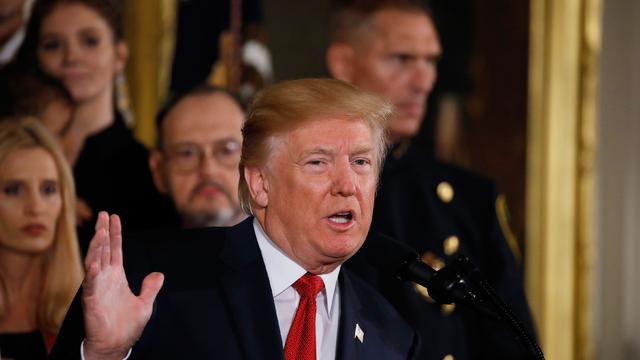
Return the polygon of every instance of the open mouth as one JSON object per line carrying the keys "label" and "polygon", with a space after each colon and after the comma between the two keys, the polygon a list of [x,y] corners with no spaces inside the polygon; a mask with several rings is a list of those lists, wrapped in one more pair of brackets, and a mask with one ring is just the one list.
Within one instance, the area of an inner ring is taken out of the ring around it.
{"label": "open mouth", "polygon": [[341,224],[345,224],[348,223],[353,220],[354,216],[352,211],[341,211],[329,216],[329,220],[335,223]]}

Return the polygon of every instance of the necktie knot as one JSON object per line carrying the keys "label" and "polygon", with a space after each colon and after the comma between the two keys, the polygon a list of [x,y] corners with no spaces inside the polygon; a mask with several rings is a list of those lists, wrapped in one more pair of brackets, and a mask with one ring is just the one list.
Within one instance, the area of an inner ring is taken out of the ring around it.
{"label": "necktie knot", "polygon": [[294,288],[302,298],[308,298],[315,299],[320,291],[324,288],[324,284],[322,278],[313,274],[307,273],[300,278],[292,285]]}

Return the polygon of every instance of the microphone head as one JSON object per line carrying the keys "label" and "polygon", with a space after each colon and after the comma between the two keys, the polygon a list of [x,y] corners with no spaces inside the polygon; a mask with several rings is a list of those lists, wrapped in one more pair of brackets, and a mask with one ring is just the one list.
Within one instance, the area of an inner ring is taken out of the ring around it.
{"label": "microphone head", "polygon": [[377,233],[367,239],[364,244],[363,247],[367,260],[373,265],[385,272],[389,272],[399,276],[402,274],[407,263],[413,262],[419,259],[418,253],[408,245],[383,234]]}

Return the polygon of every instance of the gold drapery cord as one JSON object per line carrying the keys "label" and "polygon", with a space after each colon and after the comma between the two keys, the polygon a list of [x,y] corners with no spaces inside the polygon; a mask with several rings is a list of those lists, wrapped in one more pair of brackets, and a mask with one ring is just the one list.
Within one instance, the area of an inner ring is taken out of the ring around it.
{"label": "gold drapery cord", "polygon": [[173,0],[129,0],[124,2],[124,16],[125,38],[130,48],[130,55],[127,67],[127,77],[132,108],[135,115],[135,133],[138,139],[149,147],[154,146],[156,137],[155,120],[155,115],[159,106],[164,100],[168,93],[175,41],[177,2]]}
{"label": "gold drapery cord", "polygon": [[600,46],[601,12],[600,0],[532,0],[531,4],[527,184],[527,291],[538,328],[543,349],[548,359],[589,360],[593,358],[592,302],[594,247],[593,219],[597,66]]}

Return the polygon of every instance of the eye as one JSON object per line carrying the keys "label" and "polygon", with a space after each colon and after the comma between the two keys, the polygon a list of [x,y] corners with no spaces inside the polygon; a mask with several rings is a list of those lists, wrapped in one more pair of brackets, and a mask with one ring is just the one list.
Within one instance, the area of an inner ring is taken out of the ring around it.
{"label": "eye", "polygon": [[424,58],[423,61],[426,66],[430,68],[434,68],[437,67],[439,61],[439,57],[435,56],[428,56]]}
{"label": "eye", "polygon": [[46,196],[54,195],[58,193],[58,184],[54,181],[45,181],[41,186],[41,193]]}
{"label": "eye", "polygon": [[97,47],[100,43],[100,39],[98,36],[94,35],[84,35],[81,40],[83,45],[86,47],[90,48]]}
{"label": "eye", "polygon": [[225,141],[218,149],[220,155],[223,156],[227,157],[236,156],[240,151],[241,147],[239,142],[235,141]]}
{"label": "eye", "polygon": [[21,191],[22,189],[22,185],[18,182],[12,182],[5,184],[2,189],[3,193],[6,195],[10,196],[14,196],[18,195]]}
{"label": "eye", "polygon": [[313,173],[319,173],[324,172],[328,167],[328,163],[330,162],[326,159],[320,158],[310,158],[312,159],[307,159],[304,163],[304,168]]}
{"label": "eye", "polygon": [[175,149],[174,154],[176,157],[186,159],[195,157],[199,154],[197,148],[193,147],[182,147],[180,148]]}
{"label": "eye", "polygon": [[318,166],[322,165],[324,162],[322,160],[318,159],[315,159],[307,161],[306,165]]}
{"label": "eye", "polygon": [[395,53],[390,55],[390,57],[393,62],[399,64],[406,64],[413,60],[414,57],[412,55],[405,53]]}
{"label": "eye", "polygon": [[371,162],[369,159],[365,158],[358,158],[353,160],[353,163],[358,166],[367,166],[371,164]]}
{"label": "eye", "polygon": [[62,46],[62,41],[61,41],[57,39],[48,39],[43,41],[40,45],[40,47],[43,51],[48,52],[54,51],[60,49]]}

